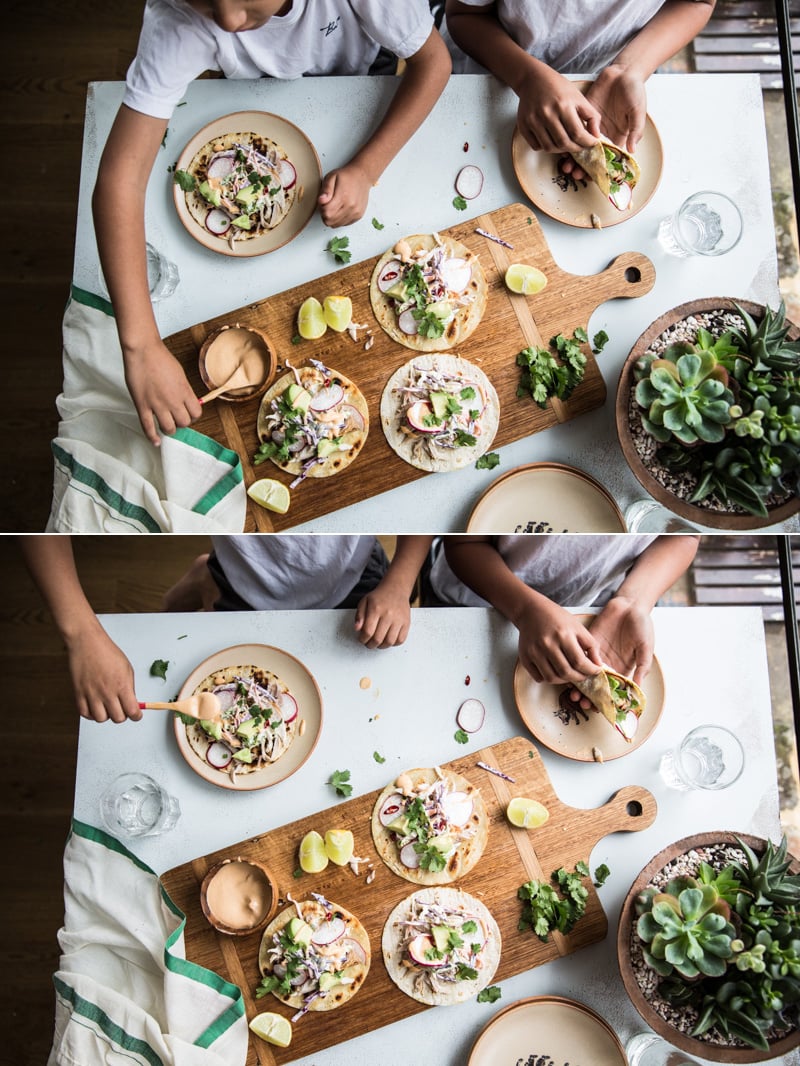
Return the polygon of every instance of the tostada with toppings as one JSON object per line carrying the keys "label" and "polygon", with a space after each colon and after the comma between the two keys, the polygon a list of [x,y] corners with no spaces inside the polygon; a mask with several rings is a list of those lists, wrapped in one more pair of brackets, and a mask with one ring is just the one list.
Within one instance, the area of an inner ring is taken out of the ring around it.
{"label": "tostada with toppings", "polygon": [[235,779],[239,775],[250,774],[281,758],[289,748],[297,732],[298,720],[298,704],[288,687],[277,675],[267,669],[245,664],[231,666],[217,670],[198,685],[193,694],[213,692],[220,705],[221,720],[209,721],[185,720],[187,739],[192,750],[213,768]]}
{"label": "tostada with toppings", "polygon": [[383,959],[390,977],[403,992],[418,1001],[430,1005],[448,1005],[466,1000],[487,986],[496,972],[501,953],[501,935],[497,923],[486,906],[470,894],[451,888],[426,888],[414,893],[394,908],[385,924],[382,939]]}
{"label": "tostada with toppings", "polygon": [[608,667],[605,667],[595,675],[591,675],[576,683],[574,687],[589,699],[593,705],[623,737],[628,743],[632,742],[638,727],[639,720],[645,708],[646,698],[640,687],[630,678]]}
{"label": "tostada with toppings", "polygon": [[298,1008],[299,1015],[311,1011],[331,1011],[351,999],[363,984],[370,966],[371,950],[368,934],[360,921],[353,914],[317,893],[312,893],[312,899],[294,902],[272,920],[263,933],[259,952],[258,963],[262,979],[256,991],[257,999],[271,993],[288,1006]]}
{"label": "tostada with toppings", "polygon": [[285,150],[270,138],[251,132],[234,132],[217,137],[200,148],[186,168],[175,172],[174,180],[183,189],[188,210],[197,223],[213,235],[229,242],[249,240],[275,228],[286,218],[298,195],[297,173]]}
{"label": "tostada with toppings", "polygon": [[413,235],[399,241],[377,261],[370,282],[370,298],[377,321],[390,337],[409,348],[423,352],[446,351],[465,341],[479,325],[487,304],[488,285],[478,259],[466,246],[452,238],[433,233]]}
{"label": "tostada with toppings", "polygon": [[374,807],[371,824],[373,840],[383,862],[398,875],[414,883],[425,885],[442,885],[454,882],[474,867],[486,847],[489,827],[488,814],[479,790],[464,777],[452,771],[434,767],[412,769],[401,774],[382,791]]}
{"label": "tostada with toppings", "polygon": [[632,201],[632,193],[641,176],[640,168],[636,160],[630,153],[608,140],[602,138],[593,145],[570,154],[575,161],[607,197],[614,207],[621,211],[628,210]]}
{"label": "tostada with toppings", "polygon": [[381,424],[390,447],[406,462],[422,470],[437,472],[452,470],[471,464],[489,449],[499,426],[500,405],[496,391],[484,372],[472,363],[451,355],[423,355],[415,358],[394,372],[384,388],[380,403]]}
{"label": "tostada with toppings", "polygon": [[261,442],[254,461],[258,464],[269,459],[286,472],[297,475],[292,487],[307,477],[322,478],[334,475],[348,466],[359,454],[366,440],[369,426],[369,414],[366,399],[358,387],[346,377],[317,360],[310,360],[308,365],[292,369],[274,383],[262,398],[257,420],[257,432]]}

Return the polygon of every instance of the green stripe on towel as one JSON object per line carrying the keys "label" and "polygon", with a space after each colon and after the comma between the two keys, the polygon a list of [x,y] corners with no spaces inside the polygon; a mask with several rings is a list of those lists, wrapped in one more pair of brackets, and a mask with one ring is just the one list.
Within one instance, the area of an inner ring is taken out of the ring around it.
{"label": "green stripe on towel", "polygon": [[101,829],[72,818],[72,832],[77,836],[90,841],[117,853],[129,859],[136,866],[153,877],[157,876],[151,868],[132,853],[118,840]]}
{"label": "green stripe on towel", "polygon": [[174,438],[215,458],[231,467],[230,472],[223,477],[193,506],[192,511],[197,514],[206,515],[239,484],[243,481],[242,467],[238,454],[192,428],[179,428],[173,434]]}
{"label": "green stripe on towel", "polygon": [[126,519],[143,527],[147,532],[160,533],[162,529],[145,509],[124,499],[117,491],[113,489],[94,471],[83,465],[69,453],[53,442],[51,446],[55,458],[70,474],[73,487],[77,484],[85,486],[121,519]]}
{"label": "green stripe on towel", "polygon": [[114,317],[114,313],[112,305],[108,299],[80,288],[73,284],[71,287],[71,298],[77,302],[100,311],[110,317]]}
{"label": "green stripe on towel", "polygon": [[77,1016],[90,1023],[92,1028],[101,1032],[117,1049],[138,1055],[141,1060],[153,1066],[163,1066],[163,1061],[151,1046],[144,1041],[129,1034],[110,1018],[101,1008],[82,997],[75,990],[60,979],[54,975],[54,984],[57,994],[70,1004],[73,1016]]}

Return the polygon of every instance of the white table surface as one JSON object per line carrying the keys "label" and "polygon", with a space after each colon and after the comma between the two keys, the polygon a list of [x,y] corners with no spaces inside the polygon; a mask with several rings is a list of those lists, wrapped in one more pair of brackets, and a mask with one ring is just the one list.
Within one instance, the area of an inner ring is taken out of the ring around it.
{"label": "white table surface", "polygon": [[[766,136],[758,75],[654,75],[648,83],[648,110],[664,142],[664,169],[660,186],[645,209],[622,224],[599,231],[574,229],[536,212],[555,259],[569,273],[600,273],[619,253],[635,249],[651,258],[657,271],[654,289],[645,297],[606,302],[591,316],[589,336],[603,328],[612,340],[598,359],[609,393],[603,408],[500,449],[501,465],[493,472],[467,469],[428,476],[295,529],[331,532],[435,532],[464,530],[472,505],[497,476],[519,465],[536,461],[557,461],[583,469],[603,483],[623,508],[645,494],[623,460],[614,428],[614,393],[623,361],[639,335],[663,312],[696,297],[728,296],[777,305],[779,291]],[[307,78],[292,82],[203,80],[193,83],[174,114],[147,188],[146,237],[178,265],[182,283],[174,295],[156,305],[156,317],[163,336],[332,272],[337,266],[325,247],[333,233],[348,235],[354,262],[375,257],[407,233],[445,229],[479,213],[526,200],[513,172],[510,148],[516,113],[515,96],[489,75],[453,76],[431,115],[394,161],[373,190],[364,219],[344,230],[331,231],[315,216],[297,240],[267,256],[237,260],[211,252],[189,236],[176,216],[168,171],[194,132],[219,116],[246,108],[272,111],[304,129],[318,151],[324,172],[344,163],[364,140],[397,84],[393,78]],[[729,254],[709,260],[672,258],[662,251],[656,238],[658,224],[692,192],[711,188],[730,194],[741,207],[745,227],[741,243]],[[100,155],[124,91],[122,83],[91,83],[88,96],[77,226],[74,282],[93,293],[98,290],[98,260],[89,204]],[[455,175],[466,162],[478,164],[486,175],[482,192],[464,214],[453,207]],[[800,530],[800,520],[794,518],[770,529]],[[380,231],[372,227],[373,216],[386,227]]]}
{"label": "white table surface", "polygon": [[[515,629],[493,610],[474,608],[414,609],[410,636],[403,647],[381,651],[366,650],[354,638],[350,611],[103,616],[102,623],[127,654],[135,668],[139,700],[172,698],[195,666],[218,649],[249,642],[272,644],[298,657],[314,675],[324,699],[323,735],[311,757],[295,775],[270,789],[237,794],[211,785],[191,770],[177,749],[170,715],[151,710],[141,722],[116,725],[81,721],[77,765],[75,817],[99,826],[99,796],[112,779],[125,770],[144,770],[162,781],[179,800],[183,812],[177,827],[163,836],[125,842],[132,852],[158,872],[334,805],[337,799],[327,781],[333,770],[350,769],[355,796],[380,788],[406,767],[442,763],[516,735],[529,736],[515,709],[512,684],[516,653]],[[665,676],[666,696],[663,716],[648,741],[625,757],[601,764],[578,763],[540,748],[556,794],[573,807],[598,808],[624,785],[641,784],[654,794],[660,813],[647,830],[605,836],[588,859],[592,870],[605,861],[612,875],[598,893],[610,924],[605,941],[502,982],[502,998],[496,1005],[469,1003],[430,1010],[297,1062],[310,1066],[367,1066],[384,1060],[388,1040],[412,1050],[416,1066],[456,1066],[463,1063],[476,1036],[497,1010],[523,997],[550,993],[579,999],[606,1017],[623,1039],[646,1029],[623,989],[616,964],[616,929],[622,900],[639,871],[664,846],[692,833],[721,828],[780,840],[779,813],[768,672],[762,618],[758,608],[666,607],[655,608],[656,652]],[[748,756],[742,777],[730,789],[702,794],[670,791],[657,775],[660,756],[703,720],[724,723],[740,736]],[[488,711],[483,729],[465,747],[454,740],[456,709],[467,695],[482,699]],[[166,682],[148,675],[155,659],[169,660]],[[800,1055],[793,1054],[780,1061],[798,1066]],[[365,691],[358,684],[365,675],[373,684]],[[372,759],[376,749],[387,759],[383,765]],[[721,664],[712,672],[703,663]]]}

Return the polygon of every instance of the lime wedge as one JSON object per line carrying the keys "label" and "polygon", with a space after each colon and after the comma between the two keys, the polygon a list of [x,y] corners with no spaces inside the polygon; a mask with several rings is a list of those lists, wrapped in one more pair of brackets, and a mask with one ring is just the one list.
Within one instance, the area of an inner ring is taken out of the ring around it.
{"label": "lime wedge", "polygon": [[510,291],[519,294],[531,295],[538,293],[544,289],[547,283],[547,278],[543,272],[532,265],[515,263],[508,266],[505,275],[505,283]]}
{"label": "lime wedge", "polygon": [[350,297],[339,295],[325,297],[323,304],[323,312],[325,323],[334,331],[341,332],[348,328],[352,320],[352,303]]}
{"label": "lime wedge", "polygon": [[298,312],[297,324],[300,336],[305,339],[318,339],[327,331],[327,325],[322,306],[316,298],[310,297],[303,302]]}
{"label": "lime wedge", "polygon": [[329,861],[322,836],[317,832],[312,830],[303,837],[299,849],[299,860],[301,869],[307,873],[317,873],[323,871],[327,866]]}
{"label": "lime wedge", "polygon": [[282,1015],[272,1012],[263,1012],[254,1017],[250,1022],[249,1027],[254,1033],[270,1044],[280,1047],[288,1047],[292,1037],[292,1026],[290,1021]]}
{"label": "lime wedge", "polygon": [[326,831],[324,842],[325,852],[330,861],[340,866],[346,865],[353,856],[354,848],[354,839],[351,831],[344,829],[335,829]]}
{"label": "lime wedge", "polygon": [[290,505],[290,492],[287,486],[277,480],[269,478],[263,478],[251,484],[247,490],[247,495],[254,501],[266,509],[281,514],[286,514]]}
{"label": "lime wedge", "polygon": [[549,812],[545,806],[536,800],[524,797],[514,797],[509,803],[506,809],[506,815],[510,823],[516,827],[529,828],[536,828],[544,824],[549,818]]}

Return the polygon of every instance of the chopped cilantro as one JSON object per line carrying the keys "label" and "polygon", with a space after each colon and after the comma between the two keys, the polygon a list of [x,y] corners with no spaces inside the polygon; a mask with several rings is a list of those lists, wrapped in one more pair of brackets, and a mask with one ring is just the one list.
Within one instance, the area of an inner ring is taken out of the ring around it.
{"label": "chopped cilantro", "polygon": [[295,334],[291,339],[291,343],[294,345],[300,344],[303,339],[299,334]]}
{"label": "chopped cilantro", "polygon": [[549,398],[567,399],[575,388],[583,379],[587,357],[580,348],[580,343],[589,339],[583,327],[577,327],[570,339],[561,334],[551,338],[549,348],[527,347],[518,354],[516,362],[523,369],[517,391],[519,397],[530,395],[540,407],[545,408]]}
{"label": "chopped cilantro", "polygon": [[601,352],[609,340],[608,334],[604,330],[600,330],[593,336],[592,343],[592,350],[595,355]]}
{"label": "chopped cilantro", "polygon": [[302,877],[304,872],[302,869],[298,867],[294,870],[292,875],[294,879],[298,879]]}
{"label": "chopped cilantro", "polygon": [[427,338],[434,339],[442,336],[444,332],[444,321],[430,311],[417,308],[412,311],[413,316],[417,323],[418,333],[422,336]]}
{"label": "chopped cilantro", "polygon": [[438,872],[444,869],[446,865],[445,856],[434,845],[426,843],[414,843],[414,849],[419,856],[419,864],[422,869],[431,872]]}
{"label": "chopped cilantro", "polygon": [[373,751],[373,758],[376,762],[380,764],[385,763],[386,758],[381,755],[378,751]]}
{"label": "chopped cilantro", "polygon": [[384,224],[380,223],[377,218],[372,217],[372,226],[377,230],[381,230],[384,228]]}
{"label": "chopped cilantro", "polygon": [[352,257],[352,253],[348,250],[349,246],[349,237],[334,237],[330,239],[327,245],[327,250],[331,252],[338,263],[343,264],[347,264]]}
{"label": "chopped cilantro", "polygon": [[499,986],[493,985],[485,988],[478,993],[477,998],[477,1002],[484,1002],[493,1003],[500,999],[502,995],[502,992]]}
{"label": "chopped cilantro", "polygon": [[466,934],[477,931],[477,923],[471,919],[462,924],[461,931]]}
{"label": "chopped cilantro", "polygon": [[333,772],[328,782],[334,789],[338,795],[345,798],[351,796],[354,787],[348,783],[351,775],[349,770],[338,771],[338,770]]}
{"label": "chopped cilantro", "polygon": [[500,458],[498,453],[494,452],[488,452],[478,458],[475,464],[476,469],[493,469],[500,464]]}
{"label": "chopped cilantro", "polygon": [[478,976],[478,972],[475,968],[470,967],[463,963],[456,963],[456,976],[457,980],[475,980]]}
{"label": "chopped cilantro", "polygon": [[179,185],[182,190],[187,191],[193,190],[196,186],[196,179],[192,174],[184,170],[175,170],[173,176],[173,182]]}
{"label": "chopped cilantro", "polygon": [[465,744],[469,742],[469,736],[463,729],[459,729],[454,733],[454,738],[457,742],[461,744]]}
{"label": "chopped cilantro", "polygon": [[166,680],[167,671],[170,661],[158,659],[151,664],[149,672],[151,676],[160,678]]}
{"label": "chopped cilantro", "polygon": [[604,862],[596,868],[594,872],[594,883],[595,887],[601,887],[609,877],[610,873],[609,867]]}
{"label": "chopped cilantro", "polygon": [[[530,927],[542,941],[546,941],[552,929],[567,934],[585,912],[588,890],[581,880],[590,873],[585,862],[578,862],[572,873],[562,867],[552,873],[551,884],[534,880],[528,881],[520,887],[517,894],[523,905],[518,927],[521,932]],[[561,891],[561,896],[556,889],[556,884]]]}
{"label": "chopped cilantro", "polygon": [[466,210],[467,206],[467,201],[461,195],[457,195],[452,201],[453,207],[459,210]]}
{"label": "chopped cilantro", "polygon": [[455,445],[458,447],[471,447],[477,445],[477,437],[462,430],[457,430],[455,434]]}

